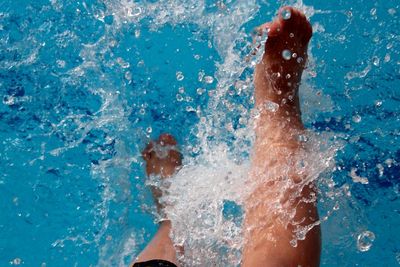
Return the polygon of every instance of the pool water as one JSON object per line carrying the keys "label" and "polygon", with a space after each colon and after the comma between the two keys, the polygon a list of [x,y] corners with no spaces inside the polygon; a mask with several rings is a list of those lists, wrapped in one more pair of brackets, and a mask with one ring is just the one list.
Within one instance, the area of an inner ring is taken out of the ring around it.
{"label": "pool water", "polygon": [[[309,157],[315,163],[320,186],[319,205],[323,237],[322,266],[400,266],[400,107],[400,35],[399,4],[397,0],[375,1],[358,0],[352,1],[279,1],[229,0],[221,1],[163,0],[159,1],[101,0],[73,1],[51,0],[2,1],[0,5],[0,207],[0,266],[126,266],[145,246],[157,229],[154,203],[147,187],[140,152],[148,141],[163,132],[174,134],[181,145],[186,167],[176,179],[175,191],[178,203],[171,213],[178,215],[175,239],[191,245],[184,260],[188,266],[236,266],[240,258],[240,229],[242,213],[240,205],[240,186],[246,175],[253,136],[251,128],[254,121],[252,75],[259,55],[249,56],[252,49],[252,32],[255,27],[273,18],[280,6],[290,4],[302,9],[311,20],[314,32],[310,47],[310,58],[301,89],[301,100],[304,123],[314,134],[314,153],[320,157]],[[191,217],[194,211],[204,220],[199,223]]]}

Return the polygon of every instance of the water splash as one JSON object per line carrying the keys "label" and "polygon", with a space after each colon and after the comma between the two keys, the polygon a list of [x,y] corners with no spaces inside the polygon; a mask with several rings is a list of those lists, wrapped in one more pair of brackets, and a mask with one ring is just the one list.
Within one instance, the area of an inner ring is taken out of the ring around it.
{"label": "water splash", "polygon": [[357,247],[359,251],[364,252],[369,251],[372,246],[372,244],[375,240],[375,235],[373,232],[369,231],[365,231],[361,233],[360,233],[357,238]]}

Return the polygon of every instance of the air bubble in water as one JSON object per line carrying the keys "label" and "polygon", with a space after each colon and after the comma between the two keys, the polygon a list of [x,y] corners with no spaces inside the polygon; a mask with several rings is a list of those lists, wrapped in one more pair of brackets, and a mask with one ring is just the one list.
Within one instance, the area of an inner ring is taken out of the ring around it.
{"label": "air bubble in water", "polygon": [[286,60],[290,60],[292,56],[292,54],[290,50],[286,49],[282,51],[282,57]]}
{"label": "air bubble in water", "polygon": [[297,53],[293,53],[292,56],[293,58],[297,58]]}
{"label": "air bubble in water", "polygon": [[204,82],[208,84],[209,84],[213,83],[214,79],[212,76],[205,76],[204,78]]}
{"label": "air bubble in water", "polygon": [[294,33],[290,33],[289,36],[289,37],[293,38],[294,37]]}
{"label": "air bubble in water", "polygon": [[376,100],[375,102],[375,106],[378,107],[382,106],[382,101],[380,100]]}
{"label": "air bubble in water", "polygon": [[146,132],[150,134],[151,132],[152,134],[152,127],[147,127],[146,130]]}
{"label": "air bubble in water", "polygon": [[288,9],[284,9],[281,13],[282,18],[285,20],[289,20],[291,17],[291,11]]}
{"label": "air bubble in water", "polygon": [[275,112],[279,109],[279,105],[277,103],[267,100],[264,104],[265,107],[268,111]]}
{"label": "air bubble in water", "polygon": [[358,235],[357,240],[357,247],[359,251],[364,252],[368,251],[371,247],[375,239],[375,234],[372,232],[367,230]]}
{"label": "air bubble in water", "polygon": [[178,71],[177,73],[176,71],[176,78],[178,81],[182,81],[184,78],[184,76],[182,72]]}

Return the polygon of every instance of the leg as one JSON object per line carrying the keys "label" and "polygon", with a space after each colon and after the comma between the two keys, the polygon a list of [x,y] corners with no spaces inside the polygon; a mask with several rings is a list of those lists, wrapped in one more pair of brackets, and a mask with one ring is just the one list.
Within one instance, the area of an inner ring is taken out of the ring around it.
{"label": "leg", "polygon": [[307,47],[312,34],[311,26],[303,14],[299,11],[289,7],[285,7],[279,11],[279,16],[276,20],[260,27],[269,29],[268,36],[262,61],[257,65],[254,78],[256,107],[261,113],[256,124],[256,139],[249,182],[255,186],[252,192],[246,201],[245,228],[245,244],[243,254],[242,266],[303,266],[318,266],[321,246],[319,226],[314,226],[306,235],[304,239],[292,244],[296,229],[318,223],[318,216],[315,197],[316,193],[312,182],[307,182],[306,170],[299,168],[296,160],[300,158],[304,149],[299,139],[304,129],[301,119],[298,94],[298,90],[302,73],[307,57]]}
{"label": "leg", "polygon": [[[153,175],[159,175],[163,179],[167,178],[174,174],[181,165],[181,155],[176,149],[176,140],[170,135],[164,134],[159,137],[158,142],[151,142],[142,153],[143,157],[146,162],[146,172],[148,176]],[[151,241],[139,255],[136,260],[137,263],[155,260],[161,260],[168,261],[178,266],[176,254],[176,250],[170,237],[171,223],[168,219],[160,223],[160,227],[158,231]],[[158,199],[161,195],[161,190],[157,188],[151,188],[159,210],[161,213],[163,208]]]}

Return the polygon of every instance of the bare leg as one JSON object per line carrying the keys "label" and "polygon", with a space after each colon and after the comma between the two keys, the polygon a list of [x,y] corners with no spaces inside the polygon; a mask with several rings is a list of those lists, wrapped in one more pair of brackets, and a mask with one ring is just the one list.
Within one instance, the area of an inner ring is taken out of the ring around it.
{"label": "bare leg", "polygon": [[[167,178],[174,174],[181,165],[181,155],[176,149],[176,141],[170,134],[164,134],[159,137],[158,142],[151,142],[142,153],[143,157],[146,162],[146,171],[147,175],[159,175],[163,179]],[[136,262],[143,262],[157,259],[158,260],[166,260],[178,266],[176,254],[176,250],[170,237],[171,224],[170,220],[166,220],[161,222],[157,233],[143,251],[139,255],[136,260]],[[158,199],[161,195],[161,190],[156,188],[152,188],[153,193],[159,210],[161,213],[163,208]]]}
{"label": "bare leg", "polygon": [[[303,14],[299,11],[289,7],[285,7],[279,11],[279,17],[274,21],[260,27],[269,29],[268,38],[266,44],[266,49],[261,62],[257,65],[254,78],[256,107],[260,112],[260,116],[256,124],[256,138],[250,178],[250,182],[256,185],[254,190],[246,201],[245,230],[245,243],[242,266],[249,267],[261,266],[265,267],[274,266],[318,266],[321,246],[319,226],[313,227],[307,234],[304,240],[298,241],[295,248],[289,242],[294,239],[295,227],[303,227],[318,222],[318,214],[316,206],[314,184],[306,181],[307,173],[299,171],[296,160],[301,154],[303,150],[299,137],[304,130],[301,118],[298,94],[298,90],[307,55],[307,47],[312,34],[311,26]],[[297,225],[288,222],[297,221]]]}

